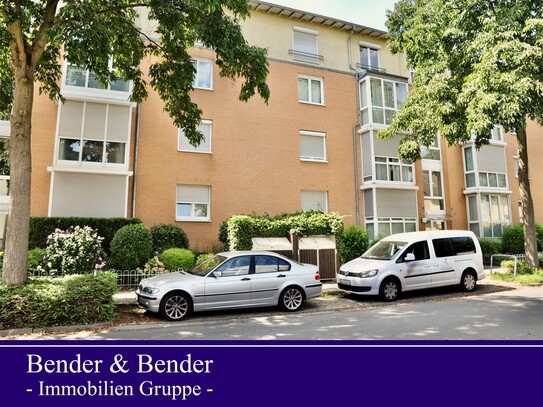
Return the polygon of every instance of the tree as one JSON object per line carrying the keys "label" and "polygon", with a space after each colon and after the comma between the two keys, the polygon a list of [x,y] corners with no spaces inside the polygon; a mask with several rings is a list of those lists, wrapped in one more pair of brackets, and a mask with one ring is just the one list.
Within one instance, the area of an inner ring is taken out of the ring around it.
{"label": "tree", "polygon": [[[100,82],[106,84],[120,77],[133,83],[132,101],[140,102],[145,99],[149,85],[157,91],[176,126],[183,128],[187,137],[196,146],[204,137],[197,129],[202,112],[191,100],[192,81],[195,70],[187,50],[198,41],[215,50],[221,76],[233,79],[242,78],[239,100],[246,101],[257,92],[267,102],[270,93],[266,81],[268,67],[266,50],[248,45],[242,34],[240,22],[250,14],[250,6],[246,0],[74,0],[61,2],[57,0],[0,0],[0,112],[11,110],[10,160],[11,164],[10,203],[5,244],[3,282],[10,284],[23,284],[26,280],[26,271],[30,212],[31,151],[31,121],[35,84],[52,99],[62,99],[59,86],[62,58],[67,59],[70,63],[93,71]],[[134,24],[138,9],[149,9],[149,18],[156,22],[156,32],[160,38],[159,43],[138,30]],[[149,84],[140,68],[140,60],[147,57],[155,58],[149,70]],[[116,70],[110,70],[107,63],[112,57]]]}
{"label": "tree", "polygon": [[516,133],[519,153],[519,180],[524,219],[526,262],[529,267],[537,267],[538,263],[534,208],[529,182],[526,125],[528,119],[543,125],[543,8],[540,0],[522,1],[500,0],[485,1],[475,0],[400,0],[388,14],[389,44],[394,53],[405,52],[409,66],[414,70],[413,87],[409,97],[388,128],[380,133],[380,137],[387,139],[399,133],[406,134],[400,145],[399,154],[402,159],[415,160],[420,158],[420,144],[429,146],[437,134],[446,139],[449,145],[473,140],[477,149],[488,143],[494,124],[500,124],[508,131]]}

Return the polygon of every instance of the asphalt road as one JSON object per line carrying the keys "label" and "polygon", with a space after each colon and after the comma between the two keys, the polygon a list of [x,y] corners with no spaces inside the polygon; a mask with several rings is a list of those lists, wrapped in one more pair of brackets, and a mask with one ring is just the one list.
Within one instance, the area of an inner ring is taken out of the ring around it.
{"label": "asphalt road", "polygon": [[307,303],[301,313],[282,313],[273,308],[269,309],[234,311],[196,314],[184,321],[173,323],[163,321],[153,315],[145,315],[145,323],[124,325],[89,331],[26,335],[20,339],[86,339],[159,340],[475,340],[543,340],[543,286],[516,288],[482,283],[476,293],[466,294],[450,289],[406,294],[404,299],[394,303],[384,303],[372,298],[352,296],[343,297],[335,295],[319,297]]}

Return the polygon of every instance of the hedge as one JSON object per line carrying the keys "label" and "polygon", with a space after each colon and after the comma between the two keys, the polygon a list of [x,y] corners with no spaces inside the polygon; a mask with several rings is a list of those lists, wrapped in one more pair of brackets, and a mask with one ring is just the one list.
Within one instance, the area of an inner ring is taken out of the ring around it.
{"label": "hedge", "polygon": [[29,249],[40,248],[46,248],[48,236],[57,229],[65,230],[72,226],[81,226],[79,227],[89,226],[98,232],[99,236],[103,237],[102,248],[109,253],[110,243],[117,231],[124,226],[131,224],[139,224],[143,222],[138,218],[100,218],[78,217],[31,217],[30,222]]}
{"label": "hedge", "polygon": [[101,272],[96,274],[72,275],[60,278],[30,278],[25,285],[19,286],[0,284],[0,329],[30,328],[94,323],[112,321],[115,316],[115,306],[112,295],[117,291],[117,275],[110,272]]}
{"label": "hedge", "polygon": [[226,220],[220,228],[219,238],[223,244],[226,250],[250,250],[252,247],[252,237],[284,237],[292,234],[296,234],[300,236],[319,235],[335,235],[336,240],[340,240],[343,229],[343,220],[340,215],[333,213],[326,213],[318,211],[304,211],[290,214],[283,214],[273,217],[268,216],[246,215],[235,215]]}

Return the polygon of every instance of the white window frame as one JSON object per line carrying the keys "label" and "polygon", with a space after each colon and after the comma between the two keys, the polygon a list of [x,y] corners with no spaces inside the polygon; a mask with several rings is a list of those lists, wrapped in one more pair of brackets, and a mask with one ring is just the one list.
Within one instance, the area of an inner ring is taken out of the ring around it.
{"label": "white window frame", "polygon": [[179,152],[184,152],[204,154],[211,154],[212,152],[213,120],[201,120],[200,124],[197,128],[204,133],[201,128],[203,126],[209,126],[209,141],[207,139],[203,142],[197,147],[192,146],[185,135],[183,129],[179,128],[178,131],[178,143],[177,148]]}
{"label": "white window frame", "polygon": [[[425,213],[430,214],[436,214],[445,215],[445,199],[444,194],[443,173],[441,170],[423,169],[423,183],[425,182],[424,177],[424,173],[428,173],[428,181],[429,195],[425,195],[424,186],[423,184],[423,190]],[[426,210],[426,201],[433,201],[437,200],[442,202],[442,209],[433,210],[429,211]],[[441,195],[434,195],[434,187],[433,174],[438,172],[439,180],[441,187]]]}
{"label": "white window frame", "polygon": [[[377,218],[373,217],[365,218],[365,228],[368,232],[368,236],[370,239],[381,238],[388,236],[392,234],[399,233],[414,231],[418,231],[418,225],[417,218],[408,217],[388,218],[379,217]],[[379,225],[388,225],[388,234],[382,235],[379,232]],[[402,227],[402,232],[393,230],[393,225],[400,226]],[[409,224],[411,227],[407,227]]]}
{"label": "white window frame", "polygon": [[[214,62],[213,60],[204,58],[192,57],[193,63],[195,63],[195,69],[196,71],[192,83],[192,87],[195,89],[209,90],[213,90]],[[203,64],[209,64],[210,66],[209,82],[209,86],[200,86],[198,83],[198,76],[200,72],[200,66]]]}
{"label": "white window frame", "polygon": [[[493,194],[481,194],[480,199],[480,204],[479,208],[480,212],[480,230],[482,237],[500,237],[503,233],[504,228],[511,225],[511,209],[509,197],[505,195]],[[493,219],[492,214],[492,198],[496,198],[498,202],[498,219]],[[489,214],[490,218],[489,220],[485,220],[483,210],[486,203],[486,197],[488,197],[488,202],[490,206]],[[485,222],[490,222],[490,228],[491,234],[489,235],[485,234]],[[504,213],[503,208],[504,201],[507,208],[507,214]],[[499,226],[499,233],[495,233],[495,228]]]}
{"label": "white window frame", "polygon": [[[306,75],[298,75],[298,100],[300,103],[316,105],[325,105],[324,98],[324,79],[319,77],[315,77]],[[311,91],[313,82],[318,82],[320,85],[320,102],[312,101],[312,93]],[[300,80],[307,80],[308,100],[301,100],[300,95]]]}
{"label": "white window frame", "polygon": [[[361,112],[362,122],[362,126],[367,125],[374,124],[382,126],[387,126],[391,123],[387,123],[387,118],[388,116],[391,122],[396,113],[403,105],[407,99],[408,95],[408,90],[407,83],[405,82],[384,79],[374,76],[367,76],[359,81],[360,105],[359,107]],[[380,81],[380,96],[382,103],[381,105],[375,105],[372,96],[372,81]],[[385,82],[392,84],[394,107],[386,106],[385,89]],[[405,87],[405,100],[399,100],[398,89],[400,87]],[[376,122],[374,113],[378,110],[382,112],[383,122]]]}
{"label": "white window frame", "polygon": [[[368,68],[369,69],[375,69],[379,70],[381,66],[381,60],[380,51],[381,47],[380,45],[367,42],[359,41],[359,56],[360,60],[359,63],[361,68],[364,69]],[[368,50],[369,64],[367,65],[362,63],[362,49]],[[371,64],[371,60],[370,53],[371,50],[376,51],[377,55],[377,65],[375,66]]]}
{"label": "white window frame", "polygon": [[441,146],[440,137],[436,136],[430,145],[427,147],[421,144],[420,149],[421,147],[421,159],[426,160],[437,161],[441,161]]}
{"label": "white window frame", "polygon": [[[71,100],[67,100],[66,103],[73,102],[83,104],[82,120],[80,124],[80,132],[72,137],[60,137],[60,131],[63,105],[59,106],[57,117],[57,125],[55,141],[55,150],[54,163],[58,165],[76,167],[83,167],[87,168],[98,167],[116,169],[127,169],[129,162],[130,145],[131,117],[132,112],[130,106],[106,103],[100,103],[92,101]],[[88,103],[104,105],[106,109],[104,128],[104,134],[99,138],[86,138],[84,132],[87,107]],[[108,130],[109,111],[111,106],[122,106],[127,108],[127,114],[126,119],[128,123],[127,128],[126,141],[120,141],[108,136],[107,130]],[[82,154],[85,140],[98,141],[103,143],[102,152],[102,161],[98,162],[82,160]],[[78,160],[64,160],[59,157],[60,151],[61,140],[80,140],[79,151],[79,156]],[[123,163],[116,163],[108,162],[106,148],[108,142],[113,143],[122,143],[125,147]]]}
{"label": "white window frame", "polygon": [[[475,149],[472,145],[463,147],[462,152],[462,158],[464,169],[464,180],[466,189],[475,188],[477,187],[478,183],[477,165],[476,160]],[[466,155],[466,150],[471,150],[472,169],[468,170],[467,166]],[[468,185],[468,176],[473,176],[473,185]]]}
{"label": "white window frame", "polygon": [[[292,32],[292,49],[290,52],[292,56],[293,60],[308,63],[315,64],[319,64],[319,62],[323,58],[318,53],[318,38],[319,32],[315,30],[311,30],[306,28],[294,26]],[[300,50],[297,46],[296,39],[296,33],[300,34],[314,37],[315,45],[314,49],[314,53]]]}
{"label": "white window frame", "polygon": [[304,210],[320,210],[324,212],[328,212],[328,191],[316,190],[301,190],[300,193],[300,203],[304,201],[303,197],[304,193],[316,195],[317,194],[322,194],[324,198],[324,208],[320,207],[314,208],[307,208],[303,209],[302,204],[300,204],[301,209]]}
{"label": "white window frame", "polygon": [[[415,181],[414,177],[415,175],[414,169],[414,165],[401,162],[398,157],[376,156],[374,158],[374,177],[375,181],[382,182],[398,183],[407,184],[413,184]],[[387,180],[377,178],[377,166],[385,166],[386,168]],[[398,167],[400,176],[400,180],[391,180],[391,172],[394,167]],[[408,169],[408,174],[411,174],[411,180],[404,180],[404,169]],[[380,160],[385,160],[383,161],[377,161]]]}
{"label": "white window frame", "polygon": [[[211,222],[211,186],[206,185],[176,184],[176,204],[175,215],[176,221],[195,222]],[[208,198],[206,202],[202,200],[195,201],[191,201],[184,199],[178,199],[179,189],[185,187],[203,187],[201,188],[207,187],[208,191]],[[190,205],[190,216],[178,216],[178,205]],[[198,205],[206,205],[207,212],[206,216],[197,216]]]}
{"label": "white window frame", "polygon": [[502,126],[498,125],[495,125],[493,129],[491,131],[490,143],[493,144],[498,144],[502,145],[505,144],[504,141],[504,137],[503,130]]}
{"label": "white window frame", "polygon": [[[327,162],[327,151],[326,138],[327,134],[323,132],[308,131],[304,130],[300,130],[299,134],[300,140],[300,161],[323,162]],[[323,157],[316,157],[303,154],[302,147],[302,137],[309,137],[322,139],[323,147]]]}

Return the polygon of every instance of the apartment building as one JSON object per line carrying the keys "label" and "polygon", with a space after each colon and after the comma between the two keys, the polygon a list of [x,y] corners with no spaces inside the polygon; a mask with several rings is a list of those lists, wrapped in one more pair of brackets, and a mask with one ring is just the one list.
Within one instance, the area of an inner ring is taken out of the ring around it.
{"label": "apartment building", "polygon": [[[250,1],[254,13],[242,25],[247,42],[268,49],[270,74],[268,79],[271,95],[268,105],[256,96],[246,103],[238,102],[239,84],[219,77],[213,50],[197,45],[191,51],[197,71],[194,81],[193,99],[204,112],[200,128],[207,138],[198,148],[190,145],[182,132],[174,126],[157,94],[153,92],[143,104],[130,103],[131,84],[120,79],[104,90],[91,73],[65,62],[61,86],[66,103],[52,103],[44,96],[36,96],[33,123],[33,161],[31,211],[33,216],[57,216],[140,217],[147,226],[159,223],[177,224],[188,233],[193,250],[209,250],[218,246],[218,226],[232,214],[275,214],[313,209],[336,212],[344,216],[345,223],[362,225],[372,237],[407,231],[430,229],[472,229],[479,237],[498,237],[506,225],[520,222],[518,183],[515,170],[516,139],[497,126],[493,131],[491,144],[478,150],[470,143],[450,148],[437,138],[432,146],[423,149],[423,159],[413,164],[400,162],[397,151],[401,136],[385,142],[377,137],[378,131],[387,126],[408,95],[410,76],[403,57],[389,52],[383,31],[316,14],[259,1]],[[543,150],[534,140],[542,136],[542,128],[531,122],[528,129],[532,188],[538,221],[543,222],[542,164],[536,160]],[[143,12],[139,24],[148,24]]]}

